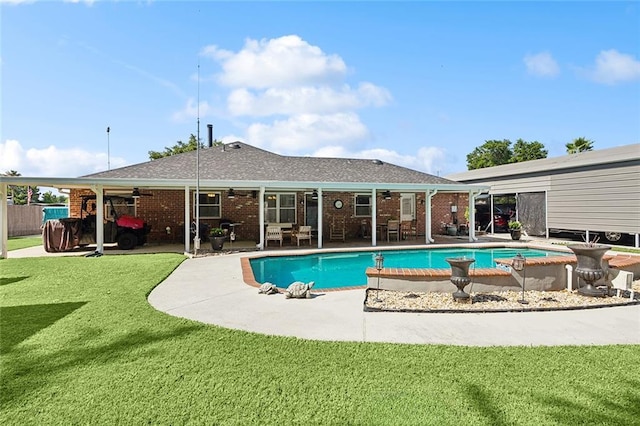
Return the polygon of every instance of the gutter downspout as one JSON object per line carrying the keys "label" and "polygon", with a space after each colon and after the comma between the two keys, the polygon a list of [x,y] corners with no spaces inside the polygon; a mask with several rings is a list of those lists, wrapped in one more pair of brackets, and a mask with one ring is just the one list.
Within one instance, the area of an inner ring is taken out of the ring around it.
{"label": "gutter downspout", "polygon": [[377,196],[376,198],[377,188],[373,188],[371,194],[372,217],[371,220],[371,235],[372,247],[377,246]]}
{"label": "gutter downspout", "polygon": [[318,201],[317,199],[318,206],[318,219],[317,223],[318,233],[318,241],[317,248],[320,249],[323,247],[323,207],[323,191],[322,187],[317,189],[318,195]]}
{"label": "gutter downspout", "polygon": [[475,234],[475,198],[482,192],[478,191],[469,191],[469,203],[468,207],[469,215],[469,242],[477,242],[478,240]]}
{"label": "gutter downspout", "polygon": [[431,229],[431,221],[432,217],[431,216],[432,197],[438,193],[438,189],[435,189],[432,194],[429,189],[426,194],[427,203],[426,210],[425,233],[426,239],[425,243],[427,244],[436,242],[432,237]]}
{"label": "gutter downspout", "polygon": [[265,187],[261,185],[259,192],[259,230],[260,236],[259,249],[264,251],[265,247],[265,214],[264,207],[265,191]]}
{"label": "gutter downspout", "polygon": [[190,229],[191,231],[190,225],[192,221],[190,211],[190,189],[187,184],[184,189],[185,193],[184,194],[185,199],[184,208],[184,253],[189,255],[190,251]]}

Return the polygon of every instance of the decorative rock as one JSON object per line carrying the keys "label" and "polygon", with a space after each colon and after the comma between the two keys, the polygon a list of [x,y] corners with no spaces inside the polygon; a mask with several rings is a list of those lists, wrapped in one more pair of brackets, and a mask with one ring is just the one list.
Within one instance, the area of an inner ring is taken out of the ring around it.
{"label": "decorative rock", "polygon": [[288,298],[311,298],[310,290],[314,285],[313,281],[307,284],[297,281],[288,286],[285,292],[285,296],[288,300]]}
{"label": "decorative rock", "polygon": [[278,293],[278,291],[275,285],[271,283],[267,282],[266,282],[259,287],[259,294],[265,294],[269,295],[270,294],[274,294]]}

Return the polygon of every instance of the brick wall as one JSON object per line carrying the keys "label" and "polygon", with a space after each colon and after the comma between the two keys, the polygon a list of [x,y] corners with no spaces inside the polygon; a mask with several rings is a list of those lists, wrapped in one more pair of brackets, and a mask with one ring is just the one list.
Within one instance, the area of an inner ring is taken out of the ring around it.
{"label": "brick wall", "polygon": [[[444,233],[442,224],[446,223],[463,224],[467,222],[465,218],[465,212],[468,208],[468,193],[437,193],[432,199],[432,222],[431,227],[432,235],[435,235]],[[452,212],[452,206],[457,206],[457,212]]]}
{"label": "brick wall", "polygon": [[[179,242],[183,240],[184,228],[184,190],[145,190],[141,192],[153,195],[136,198],[136,207],[137,215],[145,220],[152,227],[148,242]],[[259,199],[253,197],[252,191],[236,191],[236,197],[232,199],[226,198],[226,192],[221,192],[221,218],[242,224],[235,228],[239,240],[259,241]],[[325,238],[328,238],[329,227],[334,217],[344,218],[347,238],[352,239],[360,237],[361,224],[363,220],[370,224],[372,218],[355,216],[355,200],[353,193],[337,192],[323,192],[323,217]],[[433,235],[442,233],[442,223],[465,223],[464,212],[468,205],[468,193],[455,194],[439,193],[432,198],[432,221],[431,230]],[[400,219],[400,192],[391,192],[392,198],[388,201],[379,195],[377,199],[377,224],[385,223],[390,219]],[[425,236],[425,193],[416,193],[416,224],[417,235]],[[72,189],[70,195],[70,216],[80,217],[81,201],[80,196],[93,193],[89,190]],[[297,202],[297,224],[304,224],[304,192],[298,192],[296,196]],[[204,219],[200,221],[212,227],[219,227],[220,219]],[[334,207],[334,202],[339,199],[344,203],[340,210]],[[451,205],[457,206],[459,212],[451,213]],[[193,208],[191,197],[191,213]]]}

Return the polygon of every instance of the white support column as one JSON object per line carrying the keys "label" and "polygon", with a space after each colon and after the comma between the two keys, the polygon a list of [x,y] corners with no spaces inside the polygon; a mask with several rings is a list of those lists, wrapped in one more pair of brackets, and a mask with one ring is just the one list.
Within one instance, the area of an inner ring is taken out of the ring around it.
{"label": "white support column", "polygon": [[259,192],[259,233],[260,237],[259,244],[259,249],[264,251],[265,245],[265,211],[264,207],[265,199],[265,187],[261,185]]}
{"label": "white support column", "polygon": [[96,204],[98,207],[96,213],[96,241],[97,247],[96,251],[100,253],[104,253],[104,194],[102,185],[96,185],[93,189],[96,194]]}
{"label": "white support column", "polygon": [[432,199],[434,195],[439,191],[436,189],[432,192],[428,190],[425,194],[426,199],[425,220],[425,243],[428,244],[435,242],[432,236],[432,229],[431,225],[432,219]]}
{"label": "white support column", "polygon": [[8,240],[8,206],[7,204],[8,188],[7,184],[3,183],[0,186],[0,254],[0,258],[6,259],[8,254],[8,248],[7,250]]}
{"label": "white support column", "polygon": [[468,230],[469,242],[474,242],[478,240],[475,235],[475,199],[479,192],[469,191],[469,203],[468,207],[469,217],[469,223]]}
{"label": "white support column", "polygon": [[185,191],[184,198],[185,196],[184,211],[184,252],[189,254],[190,250],[190,233],[191,229],[190,227],[191,223],[190,204],[190,189],[188,185],[185,187]]}
{"label": "white support column", "polygon": [[371,193],[371,210],[372,208],[371,217],[371,231],[372,245],[373,247],[377,246],[377,197],[376,195],[378,191],[374,188]]}
{"label": "white support column", "polygon": [[322,188],[317,188],[318,196],[318,221],[317,225],[318,229],[318,249],[321,249],[323,246],[323,192]]}

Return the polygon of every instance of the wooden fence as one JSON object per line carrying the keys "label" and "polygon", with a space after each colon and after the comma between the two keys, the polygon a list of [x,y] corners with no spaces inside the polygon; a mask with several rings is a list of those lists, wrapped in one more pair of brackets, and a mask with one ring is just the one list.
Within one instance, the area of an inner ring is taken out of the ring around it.
{"label": "wooden fence", "polygon": [[41,234],[41,228],[43,217],[43,206],[39,205],[8,205],[7,219],[8,221],[8,235],[9,237]]}

